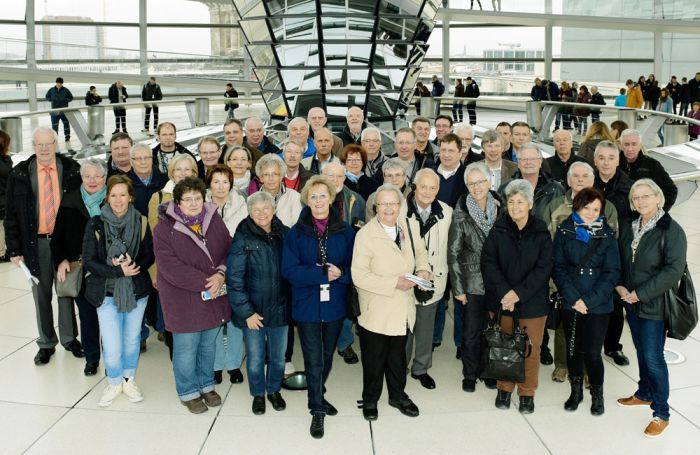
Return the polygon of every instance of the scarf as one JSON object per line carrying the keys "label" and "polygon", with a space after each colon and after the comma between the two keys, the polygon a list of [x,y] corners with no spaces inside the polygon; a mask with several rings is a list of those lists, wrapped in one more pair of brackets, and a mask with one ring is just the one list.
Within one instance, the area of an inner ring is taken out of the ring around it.
{"label": "scarf", "polygon": [[596,220],[590,223],[585,223],[582,219],[577,212],[572,212],[572,220],[573,220],[576,233],[576,239],[583,242],[583,243],[588,244],[590,240],[591,235],[596,236],[603,226],[603,217],[599,216]]}
{"label": "scarf", "polygon": [[355,175],[348,171],[346,171],[345,175],[348,180],[356,184],[361,176]]}
{"label": "scarf", "polygon": [[496,202],[493,196],[489,193],[487,197],[486,207],[485,211],[481,210],[476,200],[472,196],[471,194],[467,194],[466,203],[469,214],[479,227],[487,236],[495,221],[497,212]]}
{"label": "scarf", "polygon": [[634,261],[635,254],[640,242],[643,235],[647,232],[653,229],[659,220],[665,213],[665,212],[661,207],[654,216],[644,226],[640,226],[641,224],[641,216],[636,219],[632,222],[633,235],[634,235],[631,245],[632,253],[632,261]]}
{"label": "scarf", "polygon": [[91,195],[86,191],[81,184],[80,190],[81,196],[83,201],[90,216],[91,217],[97,216],[101,214],[100,206],[105,199],[106,195],[106,186],[104,186],[98,191]]}
{"label": "scarf", "polygon": [[203,229],[203,223],[206,213],[206,208],[207,207],[203,206],[202,211],[197,215],[193,216],[189,216],[183,213],[179,207],[179,205],[175,203],[174,206],[174,211],[177,216],[181,219],[183,224],[191,230],[200,236],[204,236]]}
{"label": "scarf", "polygon": [[250,170],[247,170],[244,176],[238,179],[234,178],[233,182],[232,187],[237,190],[247,190],[250,183],[251,175]]}
{"label": "scarf", "polygon": [[[106,263],[113,268],[112,259],[128,253],[133,261],[138,253],[140,243],[141,221],[140,213],[130,203],[125,215],[121,217],[116,216],[109,205],[105,204],[101,210],[102,218],[104,225],[106,248]],[[114,289],[113,296],[118,312],[125,313],[129,312],[136,307],[136,302],[132,277],[123,277],[114,278]]]}

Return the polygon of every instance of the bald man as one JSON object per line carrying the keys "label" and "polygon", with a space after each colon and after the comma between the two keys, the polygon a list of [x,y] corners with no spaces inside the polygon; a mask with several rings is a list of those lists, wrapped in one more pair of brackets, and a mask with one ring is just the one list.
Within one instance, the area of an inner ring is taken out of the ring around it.
{"label": "bald man", "polygon": [[[325,111],[319,107],[314,107],[308,110],[307,120],[311,128],[310,135],[313,139],[317,130],[326,127],[327,121],[327,116]],[[342,139],[341,139],[333,133],[333,145],[332,152],[333,156],[338,156],[344,145]]]}
{"label": "bald man", "polygon": [[364,113],[361,107],[353,106],[348,109],[347,118],[347,123],[342,133],[341,137],[344,146],[352,143],[359,144],[361,139],[361,132],[367,126],[364,120]]}
{"label": "bald man", "polygon": [[320,128],[315,134],[314,142],[315,146],[315,153],[312,155],[304,158],[301,163],[304,168],[317,175],[321,173],[328,163],[340,163],[340,160],[332,154],[333,136],[329,129],[325,128]]}

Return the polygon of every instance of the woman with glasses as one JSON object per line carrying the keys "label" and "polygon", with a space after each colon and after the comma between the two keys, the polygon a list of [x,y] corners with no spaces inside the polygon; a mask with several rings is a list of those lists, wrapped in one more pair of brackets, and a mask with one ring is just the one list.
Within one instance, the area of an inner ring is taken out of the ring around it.
{"label": "woman with glasses", "polygon": [[256,175],[260,178],[262,185],[258,191],[264,191],[272,195],[275,200],[276,210],[276,215],[286,226],[290,227],[294,225],[297,221],[302,208],[300,196],[298,192],[292,189],[287,188],[283,183],[282,179],[286,172],[286,165],[280,157],[274,154],[266,154],[256,163]]}
{"label": "woman with glasses", "polygon": [[378,180],[368,176],[364,173],[364,169],[367,163],[367,153],[363,146],[355,144],[349,144],[342,149],[339,156],[341,162],[346,168],[344,185],[361,196],[365,200],[379,187]]}
{"label": "woman with glasses", "polygon": [[200,159],[197,163],[197,169],[198,167],[197,175],[200,179],[204,180],[208,171],[221,162],[222,150],[217,139],[213,136],[205,136],[199,140],[197,148]]}

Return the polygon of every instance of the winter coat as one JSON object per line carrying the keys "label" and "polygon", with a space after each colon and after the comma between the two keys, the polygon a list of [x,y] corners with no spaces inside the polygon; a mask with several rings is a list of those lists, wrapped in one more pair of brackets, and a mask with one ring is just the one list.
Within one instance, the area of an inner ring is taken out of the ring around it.
{"label": "winter coat", "polygon": [[568,189],[568,183],[567,174],[569,169],[574,162],[583,162],[590,164],[585,158],[571,151],[571,153],[568,161],[564,162],[556,152],[551,156],[545,159],[543,165],[546,163],[549,169],[549,173],[553,179],[561,184],[566,189]]}
{"label": "winter coat", "polygon": [[[239,224],[248,216],[248,213],[246,201],[237,191],[233,190],[229,192],[228,199],[223,209],[217,207],[217,211],[222,218],[229,231],[231,237],[233,237]],[[207,189],[206,198],[206,202],[213,202],[211,196],[211,191]]]}
{"label": "winter coat", "polygon": [[[252,150],[256,150],[263,155],[271,153],[277,154],[281,154],[281,149],[274,144],[267,136],[263,136],[263,140],[257,147],[252,145],[248,143],[247,137],[244,136],[243,141],[243,145],[247,147]],[[254,155],[254,161],[252,165],[253,171],[257,160]]]}
{"label": "winter coat", "polygon": [[[238,98],[239,96],[237,90],[233,89],[229,91],[228,90],[224,92],[224,97],[227,98]],[[234,110],[239,107],[239,104],[235,102],[233,102],[225,104],[225,111],[228,111],[229,109]]]}
{"label": "winter coat", "polygon": [[[447,262],[451,287],[453,295],[484,295],[485,291],[481,270],[481,252],[487,236],[478,226],[469,213],[466,203],[467,195],[460,198],[454,210],[448,236]],[[500,201],[496,193],[492,191],[492,196],[498,201],[497,214],[501,213]]]}
{"label": "winter coat", "polygon": [[670,82],[665,87],[673,101],[674,105],[680,101],[681,97],[681,90],[682,86],[680,83],[676,83],[675,85]]}
{"label": "winter coat", "polygon": [[540,101],[547,100],[547,93],[546,88],[541,85],[533,85],[532,89],[531,90],[531,99],[535,101]]}
{"label": "winter coat", "polygon": [[13,163],[12,158],[8,155],[0,155],[0,220],[5,218],[6,198],[7,183],[11,172],[13,167]]}
{"label": "winter coat", "polygon": [[348,125],[346,124],[340,136],[343,143],[343,147],[349,144],[360,144],[361,138],[360,139],[361,133],[367,127],[367,123],[363,122],[361,127],[360,134],[356,137],[351,133]]}
{"label": "winter coat", "polygon": [[465,85],[465,97],[470,98],[478,98],[480,95],[480,91],[478,86],[476,82],[472,81],[469,85]]}
{"label": "winter coat", "polygon": [[[688,128],[689,132],[689,134],[700,135],[700,125],[693,124],[689,124]],[[692,111],[692,110],[688,113],[687,117],[700,121],[700,111]]]}
{"label": "winter coat", "polygon": [[440,97],[444,94],[445,90],[445,86],[444,85],[441,81],[438,80],[432,83],[431,97]]}
{"label": "winter coat", "polygon": [[[104,229],[104,223],[101,216],[96,216],[90,219],[85,230],[82,245],[82,255],[83,267],[86,274],[84,280],[84,297],[93,306],[100,307],[106,296],[106,286],[108,278],[120,278],[124,276],[121,266],[108,265],[107,258],[106,235]],[[154,261],[153,246],[153,239],[145,217],[139,217],[141,239],[137,256],[131,260],[140,268],[139,274],[132,277],[133,288],[136,299],[148,296],[152,290],[151,283],[147,270]]]}
{"label": "winter coat", "polygon": [[596,94],[591,95],[591,99],[590,103],[592,104],[599,105],[606,105],[606,103],[603,96],[600,92],[596,92]]}
{"label": "winter coat", "polygon": [[64,86],[59,89],[54,86],[49,89],[46,94],[45,97],[47,101],[50,101],[52,109],[68,107],[68,104],[73,101],[73,96],[69,89]]}
{"label": "winter coat", "polygon": [[640,151],[637,158],[633,163],[629,163],[625,157],[624,152],[620,151],[620,169],[626,173],[633,182],[643,178],[650,178],[659,186],[664,194],[665,200],[664,210],[668,211],[675,203],[678,193],[678,189],[660,162]]}
{"label": "winter coat", "polygon": [[619,226],[631,222],[633,214],[629,201],[629,194],[633,182],[626,174],[618,169],[615,175],[607,182],[602,181],[597,171],[595,174],[594,187],[602,191],[608,201],[614,205],[617,211]]}
{"label": "winter coat", "polygon": [[[353,182],[347,177],[344,183],[344,186],[356,193],[360,195],[365,202],[369,196],[376,191],[376,189],[380,186],[378,180],[372,177],[369,177],[363,173],[359,177],[357,182]],[[364,211],[363,214],[364,217]]]}
{"label": "winter coat", "polygon": [[[111,104],[117,103],[121,103],[125,102],[128,97],[126,86],[122,86],[121,90],[115,85],[117,84],[112,84],[108,91],[108,97]],[[122,100],[121,95],[125,98]]]}
{"label": "winter coat", "polygon": [[142,88],[141,97],[143,101],[151,101],[162,100],[163,98],[162,92],[159,84],[151,84],[147,81]]}
{"label": "winter coat", "polygon": [[344,185],[340,193],[336,194],[336,197],[332,205],[341,217],[343,221],[349,224],[353,227],[357,227],[359,222],[361,223],[365,221],[365,200],[358,194]]}
{"label": "winter coat", "polygon": [[163,152],[161,149],[161,144],[159,143],[156,144],[152,151],[153,157],[153,163],[157,168],[159,172],[166,175],[167,178],[168,171],[166,162],[162,159],[164,154],[173,154],[171,159],[178,155],[185,154],[190,155],[196,164],[197,160],[193,153],[181,144],[177,142],[174,143],[175,149],[173,152]]}
{"label": "winter coat", "polygon": [[179,216],[175,213],[175,201],[159,206],[159,221],[154,232],[154,250],[158,266],[157,279],[158,290],[166,328],[169,332],[180,333],[197,332],[217,327],[229,321],[231,316],[231,309],[226,294],[206,301],[202,299],[202,292],[206,290],[207,279],[217,273],[226,272],[226,263],[231,240],[227,227],[217,212],[216,204],[204,203],[205,216],[203,221],[201,237],[186,226]]}
{"label": "winter coat", "polygon": [[[340,269],[342,274],[338,279],[330,281],[320,264],[319,240],[313,224],[313,218],[309,208],[305,207],[301,213],[299,220],[289,231],[285,237],[282,258],[282,274],[288,281],[292,290],[292,316],[295,321],[302,323],[315,323],[336,321],[345,318],[347,313],[347,300],[348,286],[352,284],[351,264],[355,237],[354,231],[331,207],[327,229],[326,260]],[[329,285],[330,301],[320,302],[320,285]]]}
{"label": "winter coat", "polygon": [[644,101],[643,94],[641,88],[637,85],[635,85],[627,90],[626,107],[630,108],[634,108],[638,109],[643,107]]}
{"label": "winter coat", "polygon": [[102,100],[101,96],[92,94],[89,90],[86,94],[85,99],[85,105],[88,106],[95,105],[99,105],[102,101]]}
{"label": "winter coat", "polygon": [[[578,95],[576,99],[576,103],[585,104],[591,104],[591,96],[589,92],[586,92]],[[574,115],[581,117],[587,117],[591,113],[590,109],[578,107],[574,108]]]}
{"label": "winter coat", "polygon": [[146,184],[137,176],[133,169],[126,175],[132,180],[134,191],[134,198],[133,203],[136,209],[144,216],[148,216],[149,212],[149,204],[153,195],[163,189],[168,181],[168,176],[159,172],[155,165],[152,170],[150,182]]}
{"label": "winter coat", "polygon": [[[39,272],[38,246],[37,237],[39,225],[38,211],[39,207],[37,196],[33,187],[30,172],[37,172],[36,155],[32,155],[28,159],[17,164],[10,173],[6,188],[6,210],[4,222],[7,257],[24,256],[25,263],[34,276],[38,276]],[[59,183],[62,193],[62,199],[69,192],[78,188],[81,183],[78,162],[57,153],[56,161],[59,172]]]}
{"label": "winter coat", "polygon": [[77,261],[82,257],[83,234],[91,217],[82,199],[80,188],[77,188],[66,194],[62,200],[57,215],[53,233],[50,243],[52,260],[55,270],[64,259],[70,262]]}
{"label": "winter coat", "polygon": [[484,243],[481,255],[481,271],[484,282],[486,300],[489,311],[497,312],[501,305],[501,299],[512,289],[520,299],[515,305],[515,311],[521,319],[539,318],[547,315],[549,311],[548,284],[553,263],[552,256],[552,241],[545,222],[530,213],[526,224],[521,231],[506,212],[496,221]]}
{"label": "winter coat", "polygon": [[[631,244],[633,239],[632,224],[626,225],[621,234],[619,243],[622,272],[621,279],[622,284],[631,292],[635,290],[640,302],[633,304],[626,304],[626,311],[635,313],[640,318],[656,320],[664,320],[664,294],[667,290],[677,286],[686,265],[687,243],[686,236],[681,226],[666,212],[653,229],[644,234],[640,241],[633,261],[632,257]],[[661,236],[665,236],[663,251],[661,247]]]}
{"label": "winter coat", "polygon": [[247,328],[246,319],[256,313],[263,317],[263,326],[271,328],[285,326],[289,323],[288,305],[289,285],[282,275],[282,253],[284,239],[289,230],[278,218],[273,216],[270,234],[264,231],[250,217],[246,217],[239,225],[228,253],[226,278],[228,290],[228,301],[232,309],[232,320],[237,327]]}
{"label": "winter coat", "polygon": [[[571,216],[573,209],[573,202],[572,191],[570,188],[566,194],[555,199],[546,206],[543,217],[548,226],[549,231],[553,238],[559,225],[563,223]],[[604,216],[607,224],[616,234],[619,233],[619,225],[616,207],[608,201],[605,205]]]}
{"label": "winter coat", "polygon": [[[536,217],[546,222],[550,221],[544,217],[545,209],[550,202],[556,198],[565,194],[566,191],[562,185],[540,170],[538,181],[534,191],[534,203],[532,213]],[[508,183],[502,183],[498,191],[499,195],[505,204],[507,201],[505,194],[505,188]],[[519,169],[512,177],[511,181],[517,179],[523,179]]]}
{"label": "winter coat", "polygon": [[[562,298],[564,308],[570,310],[579,299],[583,300],[589,314],[606,314],[613,311],[613,292],[620,275],[620,257],[615,233],[604,219],[602,228],[595,237],[592,234],[588,244],[577,239],[572,215],[558,227],[554,237],[553,248],[554,265],[552,272],[552,277],[559,293]],[[595,249],[591,257],[579,269],[577,266],[591,247]],[[593,239],[597,237],[597,245],[592,245]]]}
{"label": "winter coat", "polygon": [[462,84],[458,84],[455,86],[454,97],[459,98],[465,97],[465,86]]}

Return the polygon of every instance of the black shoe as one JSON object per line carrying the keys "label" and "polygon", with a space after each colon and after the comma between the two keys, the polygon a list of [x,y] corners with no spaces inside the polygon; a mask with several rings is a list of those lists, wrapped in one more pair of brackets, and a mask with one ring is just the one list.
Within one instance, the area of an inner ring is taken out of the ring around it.
{"label": "black shoe", "polygon": [[484,379],[482,379],[486,388],[492,390],[498,389],[497,388],[497,380],[488,378]]}
{"label": "black shoe", "polygon": [[544,365],[549,365],[553,364],[554,360],[552,356],[551,351],[547,348],[542,348],[540,354],[540,362]]}
{"label": "black shoe", "polygon": [[275,392],[275,393],[266,395],[268,400],[269,400],[272,405],[274,410],[277,411],[282,411],[286,409],[286,403],[279,392]]}
{"label": "black shoe", "polygon": [[34,359],[35,366],[36,365],[48,364],[52,355],[55,353],[55,348],[40,348]]}
{"label": "black shoe", "polygon": [[140,353],[145,353],[147,350],[147,343],[145,339],[140,341]]}
{"label": "black shoe", "polygon": [[471,379],[463,379],[462,382],[462,388],[464,392],[472,393],[475,392],[476,381]]}
{"label": "black shoe", "polygon": [[230,381],[232,384],[236,384],[241,383],[245,380],[240,369],[235,369],[233,370],[228,370],[228,372],[230,376]]}
{"label": "black shoe", "polygon": [[326,414],[330,416],[335,416],[338,414],[338,410],[330,403],[324,398],[323,403],[326,407]]}
{"label": "black shoe", "polygon": [[529,414],[534,413],[534,397],[530,396],[521,396],[519,400],[519,409],[518,409],[521,414]]}
{"label": "black shoe", "polygon": [[214,373],[214,382],[217,384],[221,384],[223,379],[222,376],[222,370],[215,370]]}
{"label": "black shoe", "polygon": [[404,400],[400,401],[389,400],[389,405],[396,408],[403,414],[410,417],[417,417],[419,414],[419,410],[417,406],[408,398]]}
{"label": "black shoe", "polygon": [[11,258],[6,254],[2,256],[0,256],[0,263],[6,263],[11,261]]}
{"label": "black shoe", "polygon": [[71,352],[74,357],[79,358],[83,358],[84,354],[81,343],[76,339],[75,339],[71,341],[71,342],[64,346],[64,347],[67,351]]}
{"label": "black shoe", "polygon": [[418,375],[411,374],[411,377],[420,381],[421,385],[425,388],[431,390],[436,388],[436,386],[435,382],[431,376],[427,373],[422,374]]}
{"label": "black shoe", "polygon": [[345,363],[350,364],[355,364],[359,362],[359,359],[357,355],[352,348],[352,346],[348,346],[345,350],[342,351],[338,350],[338,354],[344,359]]}
{"label": "black shoe", "polygon": [[323,438],[324,434],[324,419],[325,415],[321,413],[313,414],[312,421],[310,427],[310,433],[313,438],[318,439]]}
{"label": "black shoe", "polygon": [[597,416],[604,414],[604,409],[603,386],[601,385],[597,386],[591,385],[590,389],[592,400],[592,402],[590,410],[592,415]]}
{"label": "black shoe", "polygon": [[457,347],[456,352],[456,359],[461,360],[462,358],[462,352],[461,347]]}
{"label": "black shoe", "polygon": [[509,409],[511,404],[511,393],[503,391],[499,389],[497,395],[495,402],[495,406],[499,409]]}
{"label": "black shoe", "polygon": [[265,414],[266,407],[265,398],[264,396],[255,396],[253,399],[252,408],[252,412],[256,415],[261,415]]}
{"label": "black shoe", "polygon": [[581,377],[570,377],[571,392],[569,397],[564,405],[564,409],[568,411],[576,411],[580,403],[583,399],[583,382]]}
{"label": "black shoe", "polygon": [[120,132],[119,129],[115,129],[112,133],[112,135],[116,134]]}
{"label": "black shoe", "polygon": [[376,421],[378,418],[378,413],[377,404],[375,403],[367,404],[369,403],[363,403],[362,409],[363,417],[368,421]]}
{"label": "black shoe", "polygon": [[614,363],[620,366],[625,366],[629,365],[629,360],[625,354],[620,350],[617,351],[609,352],[604,353],[613,359]]}
{"label": "black shoe", "polygon": [[87,362],[84,368],[84,375],[87,376],[94,376],[97,372],[97,368],[98,370],[99,363],[91,363]]}
{"label": "black shoe", "polygon": [[71,136],[70,135],[66,135],[65,138],[65,142],[69,142],[71,140]]}
{"label": "black shoe", "polygon": [[436,348],[437,348],[441,346],[441,342],[433,342],[432,347],[433,352]]}

